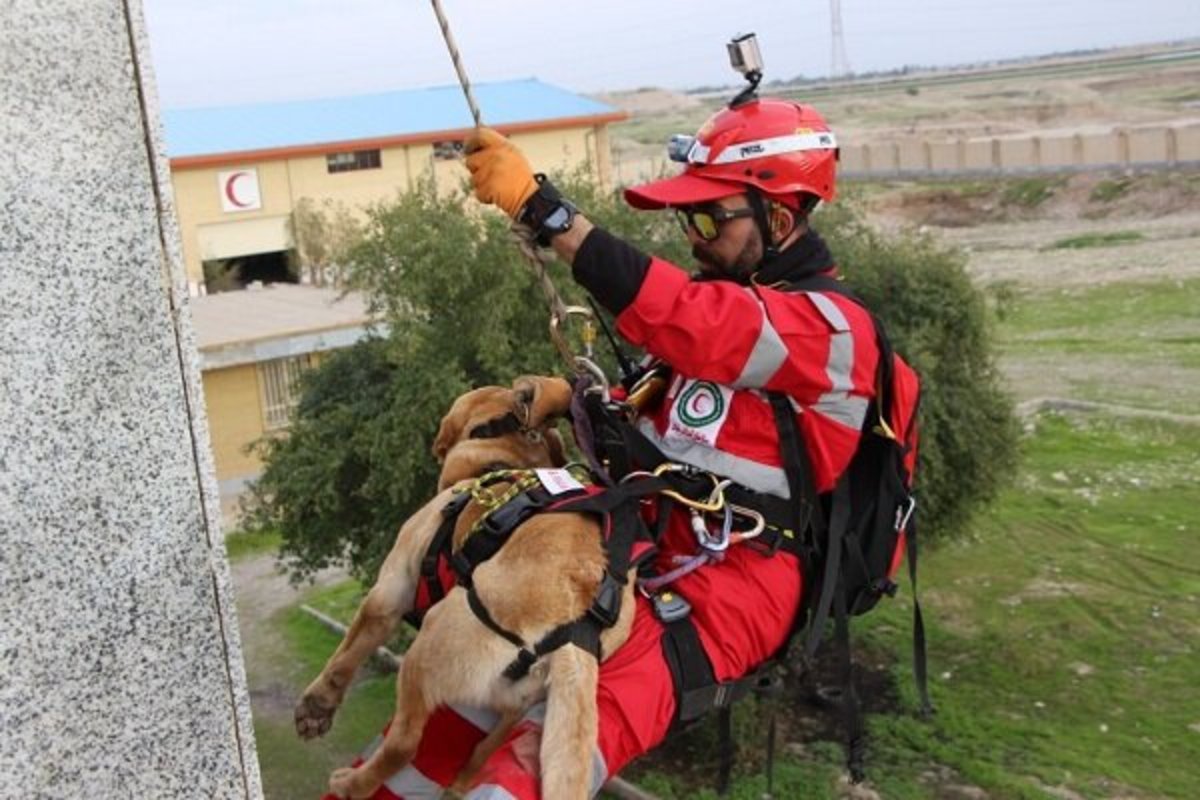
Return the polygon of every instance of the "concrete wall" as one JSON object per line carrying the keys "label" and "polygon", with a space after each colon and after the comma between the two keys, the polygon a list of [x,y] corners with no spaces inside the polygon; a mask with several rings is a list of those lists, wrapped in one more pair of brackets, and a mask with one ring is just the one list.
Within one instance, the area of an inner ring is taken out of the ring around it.
{"label": "concrete wall", "polygon": [[1169,166],[1200,163],[1200,125],[1171,127],[1118,128],[1102,133],[1059,134],[940,140],[909,138],[876,142],[843,142],[841,166],[842,176],[855,177],[993,172],[1011,173],[1133,166]]}
{"label": "concrete wall", "polygon": [[[1122,167],[1171,167],[1181,164],[1200,165],[1200,125],[1120,129],[1099,133],[1064,134],[928,140],[915,137],[867,142],[842,139],[839,172],[842,177],[858,178],[995,173],[1049,172]],[[627,185],[678,171],[678,166],[667,161],[663,158],[619,161],[615,170],[618,184]]]}
{"label": "concrete wall", "polygon": [[216,492],[189,313],[139,3],[114,0],[8,0],[0,29],[0,199],[0,510],[0,798],[257,798],[262,796],[228,570],[216,516]]}

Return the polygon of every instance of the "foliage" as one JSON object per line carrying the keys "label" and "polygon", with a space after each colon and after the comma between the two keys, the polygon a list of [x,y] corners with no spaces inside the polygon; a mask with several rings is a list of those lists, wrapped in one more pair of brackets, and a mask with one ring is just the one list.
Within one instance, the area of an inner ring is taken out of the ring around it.
{"label": "foliage", "polygon": [[320,202],[305,196],[296,203],[291,216],[291,226],[299,268],[308,274],[308,281],[314,285],[340,284],[342,280],[342,266],[348,257],[351,249],[360,236],[359,223],[345,205],[327,198]]}
{"label": "foliage", "polygon": [[203,262],[203,270],[205,289],[207,293],[212,294],[229,291],[236,291],[242,289],[241,270],[241,262],[237,260],[213,260]]}
{"label": "foliage", "polygon": [[[455,397],[473,386],[508,383],[519,374],[562,369],[546,333],[547,311],[541,293],[510,237],[506,219],[471,206],[460,192],[438,194],[427,186],[369,209],[359,243],[348,253],[348,284],[365,292],[372,309],[387,322],[377,337],[334,355],[307,375],[289,437],[262,442],[265,470],[256,485],[249,524],[283,531],[282,557],[296,576],[347,559],[357,578],[371,581],[401,522],[433,494],[437,468],[428,450],[441,416]],[[920,238],[888,239],[868,228],[854,212],[844,209],[822,213],[817,226],[828,235],[850,281],[882,315],[899,350],[909,355],[926,379],[922,487],[925,530],[937,537],[958,529],[973,508],[995,491],[1013,460],[1011,405],[997,389],[982,298],[968,283],[961,257]],[[689,247],[670,215],[635,213],[618,199],[576,175],[555,180],[594,221],[643,249],[679,263],[690,263]],[[562,264],[554,264],[550,275],[567,302],[585,302]]]}
{"label": "foliage", "polygon": [[[548,311],[541,291],[511,239],[507,221],[492,212],[464,213],[471,206],[461,192],[437,193],[428,185],[367,210],[360,240],[346,254],[347,285],[364,292],[372,310],[386,322],[374,338],[335,353],[303,377],[302,397],[287,438],[264,439],[258,446],[265,465],[246,510],[250,528],[274,528],[283,532],[282,558],[297,578],[336,562],[347,561],[358,578],[371,581],[401,522],[435,493],[437,468],[428,449],[441,417],[456,396],[477,385],[506,384],[519,374],[560,372],[562,364],[547,335]],[[665,216],[635,218],[614,196],[603,193],[576,176],[564,176],[557,182],[601,224],[647,249],[681,259],[685,250]],[[554,263],[549,275],[567,303],[586,303],[583,293],[570,279],[565,265]]]}
{"label": "foliage", "polygon": [[1039,177],[1031,177],[1013,181],[1006,186],[1001,196],[1002,204],[1028,209],[1035,209],[1054,195],[1056,187],[1062,182],[1058,179]]}
{"label": "foliage", "polygon": [[225,539],[226,554],[230,561],[237,561],[251,556],[278,551],[282,540],[279,532],[271,529],[262,529],[251,532],[236,531],[229,534]]}
{"label": "foliage", "polygon": [[937,244],[930,236],[909,233],[888,237],[871,228],[851,205],[831,206],[818,214],[814,223],[824,234],[846,280],[882,321],[895,350],[906,358],[922,377],[920,461],[918,471],[921,535],[925,540],[947,538],[960,534],[972,512],[1001,488],[1015,465],[1017,435],[1011,400],[1003,391],[993,355],[992,332],[984,297],[971,283],[965,271],[965,255]]}
{"label": "foliage", "polygon": [[1127,177],[1116,179],[1108,179],[1100,181],[1092,190],[1089,195],[1089,201],[1094,202],[1105,203],[1110,202],[1126,194],[1133,185],[1133,180]]}

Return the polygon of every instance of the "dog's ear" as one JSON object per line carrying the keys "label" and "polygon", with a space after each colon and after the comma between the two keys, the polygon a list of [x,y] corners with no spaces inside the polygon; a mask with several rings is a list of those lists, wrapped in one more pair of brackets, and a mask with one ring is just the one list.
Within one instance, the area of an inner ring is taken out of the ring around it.
{"label": "dog's ear", "polygon": [[563,441],[558,431],[551,427],[544,432],[544,437],[548,448],[550,460],[553,467],[560,468],[566,465],[567,461]]}
{"label": "dog's ear", "polygon": [[524,427],[528,429],[540,427],[547,419],[565,415],[569,408],[572,395],[572,388],[566,380],[557,377],[523,376],[516,379],[513,384],[514,400],[514,412]]}
{"label": "dog's ear", "polygon": [[461,435],[465,417],[457,401],[442,419],[431,449],[433,455],[439,464],[443,462],[451,447],[455,446]]}

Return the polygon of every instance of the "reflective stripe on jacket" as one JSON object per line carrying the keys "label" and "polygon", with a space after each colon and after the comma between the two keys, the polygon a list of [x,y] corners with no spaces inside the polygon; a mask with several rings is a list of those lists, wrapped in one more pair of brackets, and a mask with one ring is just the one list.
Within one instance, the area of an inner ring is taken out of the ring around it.
{"label": "reflective stripe on jacket", "polygon": [[866,311],[849,299],[832,293],[792,292],[725,281],[695,281],[679,267],[652,257],[638,292],[617,318],[619,333],[676,369],[664,403],[639,426],[669,457],[731,478],[750,488],[784,497],[788,496],[773,413],[763,390],[778,390],[791,397],[809,451],[819,492],[829,490],[849,461],[857,445],[864,416],[871,398],[878,354],[872,322]]}

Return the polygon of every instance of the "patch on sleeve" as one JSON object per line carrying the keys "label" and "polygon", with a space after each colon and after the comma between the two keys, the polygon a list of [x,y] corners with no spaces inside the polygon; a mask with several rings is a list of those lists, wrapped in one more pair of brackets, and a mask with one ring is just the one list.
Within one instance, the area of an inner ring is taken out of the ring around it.
{"label": "patch on sleeve", "polygon": [[671,409],[668,425],[664,438],[704,444],[714,447],[720,431],[728,416],[733,392],[732,388],[707,381],[689,379],[682,387]]}

